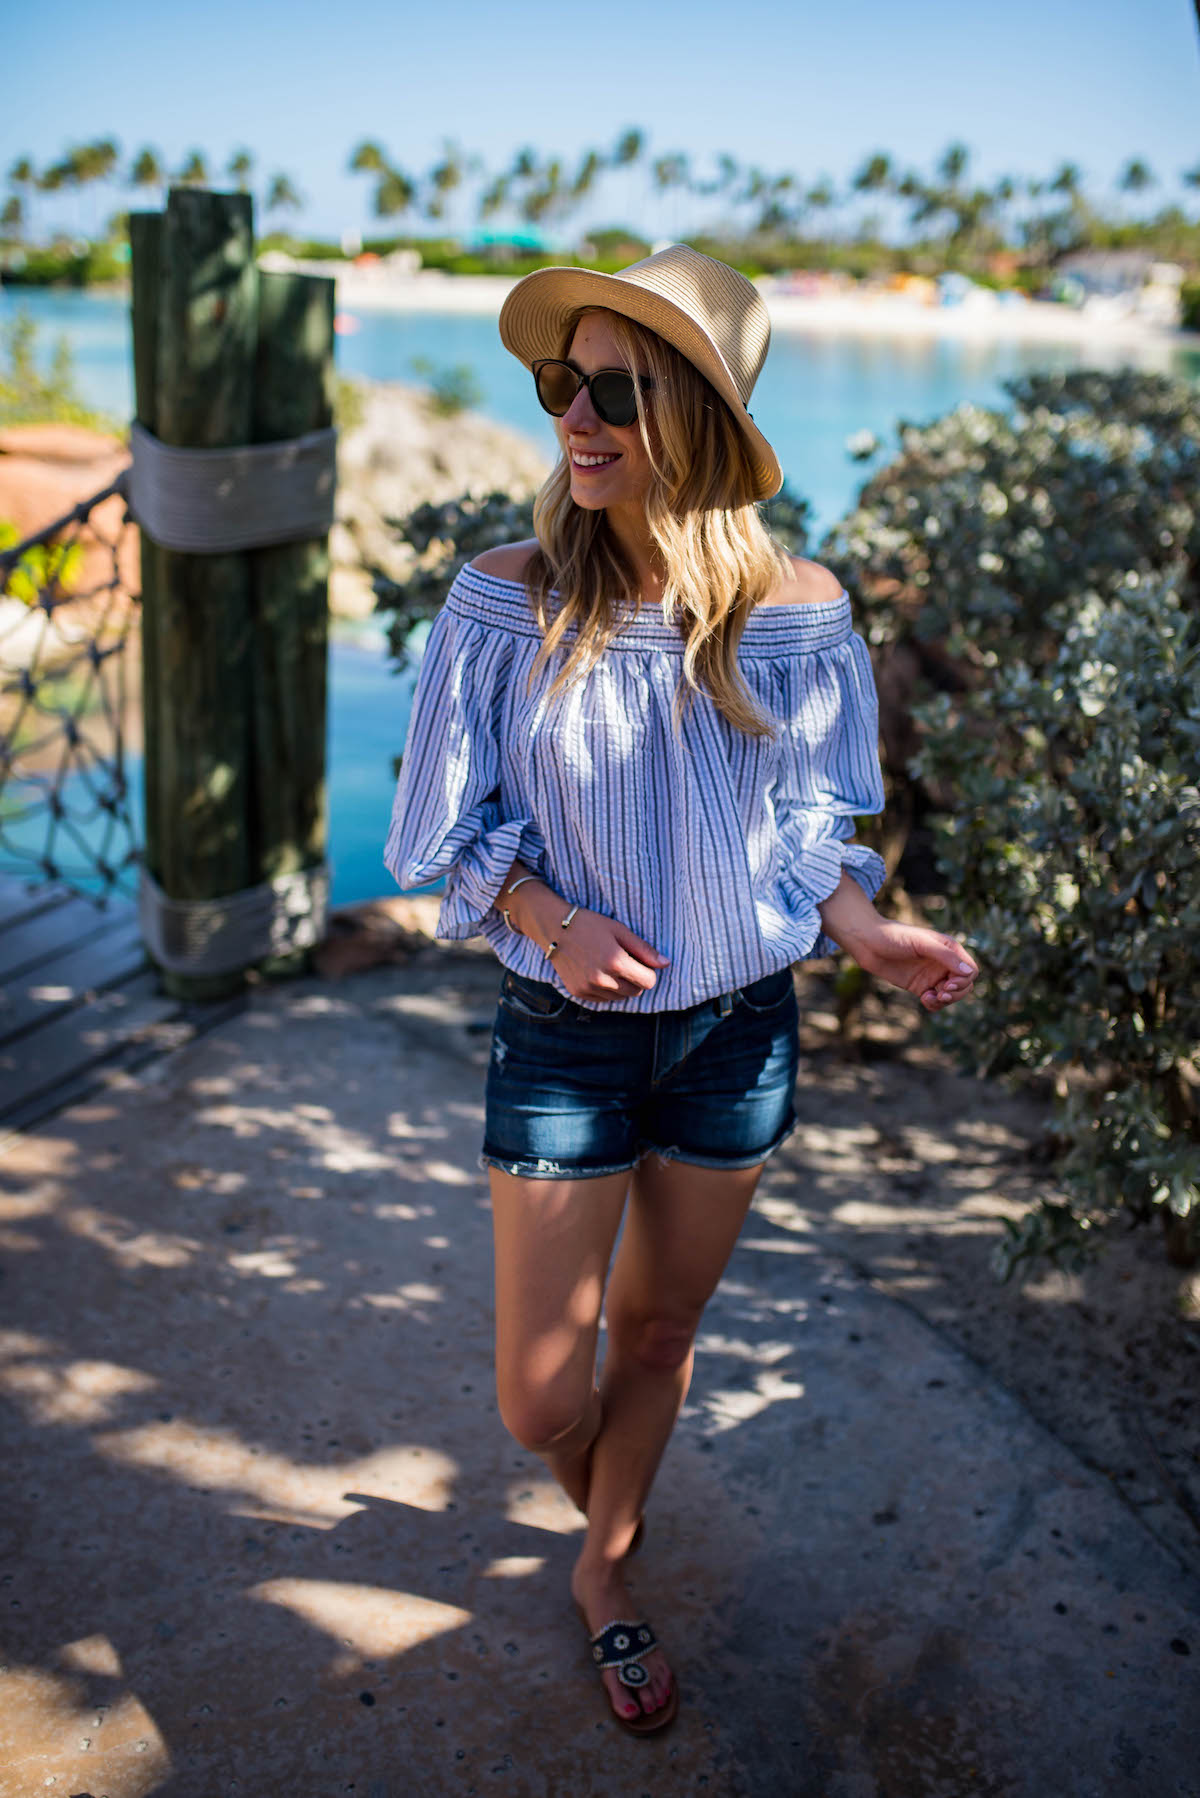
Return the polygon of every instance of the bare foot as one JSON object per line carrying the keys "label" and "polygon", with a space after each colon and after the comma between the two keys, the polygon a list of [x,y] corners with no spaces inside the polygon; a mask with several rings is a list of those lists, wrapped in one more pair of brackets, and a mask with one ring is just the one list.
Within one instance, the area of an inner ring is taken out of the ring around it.
{"label": "bare foot", "polygon": [[[621,1564],[589,1567],[581,1557],[572,1572],[571,1593],[586,1616],[589,1632],[594,1636],[615,1620],[638,1621],[639,1613],[624,1581]],[[639,1709],[651,1715],[668,1701],[673,1685],[673,1675],[662,1651],[656,1647],[640,1662],[649,1676],[648,1683],[635,1691],[621,1684],[615,1670],[602,1671],[601,1675],[614,1711],[624,1718],[636,1718]]]}

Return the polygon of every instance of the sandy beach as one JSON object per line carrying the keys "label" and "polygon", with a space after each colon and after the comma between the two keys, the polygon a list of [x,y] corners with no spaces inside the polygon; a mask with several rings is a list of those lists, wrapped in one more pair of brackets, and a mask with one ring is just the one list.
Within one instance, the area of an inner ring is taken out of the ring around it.
{"label": "sandy beach", "polygon": [[[809,294],[786,290],[768,278],[759,283],[778,331],[956,340],[1129,344],[1200,348],[1200,332],[1183,331],[1142,316],[1117,314],[1108,301],[1091,301],[1079,310],[1060,303],[1030,300],[1014,293],[995,298],[987,289],[976,289],[957,305],[930,304],[899,293],[832,291]],[[514,282],[508,277],[448,275],[435,270],[402,275],[381,265],[290,263],[286,266],[336,278],[338,309],[345,314],[373,311],[497,314]]]}

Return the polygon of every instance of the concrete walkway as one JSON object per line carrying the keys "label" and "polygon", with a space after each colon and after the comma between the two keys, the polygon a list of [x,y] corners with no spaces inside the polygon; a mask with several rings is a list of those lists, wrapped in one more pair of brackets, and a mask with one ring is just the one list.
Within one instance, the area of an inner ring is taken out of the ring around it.
{"label": "concrete walkway", "polygon": [[9,1145],[1,1158],[6,1273],[0,1291],[4,1431],[0,1796],[359,1798],[714,1794],[722,1798],[1019,1798],[1200,1795],[1200,1589],[1113,1493],[954,1346],[770,1204],[798,1176],[776,1162],[705,1323],[692,1398],[662,1467],[636,1572],[636,1594],[671,1652],[683,1694],[678,1723],[660,1739],[632,1741],[611,1720],[565,1587],[580,1519],[498,1422],[491,1378],[490,1238],[486,1176],[475,1166],[497,969],[490,956],[431,950],[404,967],[258,990],[240,1017]]}

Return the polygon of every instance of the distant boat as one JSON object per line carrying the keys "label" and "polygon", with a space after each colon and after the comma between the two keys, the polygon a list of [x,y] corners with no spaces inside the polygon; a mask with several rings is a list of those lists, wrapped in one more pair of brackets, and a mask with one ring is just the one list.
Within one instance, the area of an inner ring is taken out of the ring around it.
{"label": "distant boat", "polygon": [[361,329],[361,322],[356,315],[346,312],[337,312],[333,322],[335,334],[339,336],[352,336]]}

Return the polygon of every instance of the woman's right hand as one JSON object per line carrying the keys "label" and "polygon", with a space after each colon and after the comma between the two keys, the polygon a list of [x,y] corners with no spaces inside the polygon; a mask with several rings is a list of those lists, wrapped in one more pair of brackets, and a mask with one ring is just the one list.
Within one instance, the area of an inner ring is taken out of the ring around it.
{"label": "woman's right hand", "polygon": [[559,911],[539,940],[543,948],[552,939],[559,943],[551,962],[563,985],[574,998],[600,1002],[633,997],[656,986],[657,971],[669,965],[669,959],[621,923],[602,914],[580,907],[565,930],[561,929],[561,919],[570,909],[569,905]]}
{"label": "woman's right hand", "polygon": [[[540,878],[523,883],[509,904],[514,926],[544,951],[551,940],[559,943],[551,962],[565,988],[573,998],[601,1002],[633,997],[656,986],[657,972],[670,964],[668,958],[618,920],[580,906],[564,931],[561,921],[572,906]],[[506,887],[527,871],[515,864]]]}

